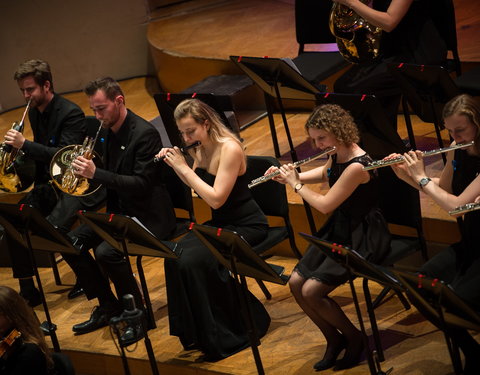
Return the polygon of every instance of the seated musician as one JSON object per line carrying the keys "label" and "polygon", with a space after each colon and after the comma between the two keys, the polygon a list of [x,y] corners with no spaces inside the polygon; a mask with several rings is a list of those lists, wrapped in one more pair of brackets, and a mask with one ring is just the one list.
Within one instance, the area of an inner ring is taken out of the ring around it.
{"label": "seated musician", "polygon": [[[76,220],[76,212],[81,209],[91,209],[100,205],[104,199],[105,193],[101,190],[89,197],[78,197],[70,196],[56,189],[49,183],[50,177],[50,163],[55,153],[63,147],[74,144],[81,144],[86,136],[85,117],[83,112],[77,105],[55,93],[49,64],[41,60],[29,60],[19,65],[14,76],[25,100],[30,103],[28,115],[33,134],[33,141],[27,140],[21,132],[11,128],[5,135],[5,143],[23,152],[26,157],[35,161],[34,187],[19,203],[29,204],[37,208],[47,219],[51,223],[65,233],[69,231]],[[35,286],[32,277],[34,273],[27,249],[12,238],[8,234],[4,236],[12,261],[13,277],[19,279],[20,293],[32,306],[40,305],[41,301],[40,293]],[[77,293],[69,293],[72,297],[79,294],[77,286]]]}
{"label": "seated musician", "polygon": [[[445,63],[447,55],[446,45],[434,23],[431,14],[431,7],[441,8],[444,4],[425,0],[376,0],[372,1],[356,0],[333,0],[337,3],[347,6],[371,25],[381,29],[381,36],[375,37],[367,34],[364,38],[369,42],[373,39],[379,39],[379,56],[375,60],[353,65],[350,69],[339,77],[334,84],[334,93],[370,94],[377,96],[388,117],[389,121],[396,129],[398,108],[400,101],[401,91],[394,78],[387,69],[387,63],[405,63],[429,65],[440,65]],[[356,37],[354,44],[358,44],[366,50],[377,50],[364,43],[360,43],[356,40],[362,40],[362,33],[365,29],[360,28]],[[339,22],[351,22],[340,17]]]}
{"label": "seated musician", "polygon": [[[197,141],[201,143],[196,149],[190,149],[189,153],[194,159],[193,169],[187,164],[178,147],[161,149],[156,157],[163,157],[166,164],[212,208],[212,219],[206,224],[236,231],[252,245],[259,243],[266,237],[268,225],[266,217],[251,196],[245,174],[247,166],[245,153],[240,142],[230,130],[222,123],[218,115],[210,106],[196,99],[189,99],[180,103],[174,113],[177,126],[187,146]],[[179,259],[165,259],[165,271],[170,329],[171,334],[179,337],[185,349],[197,348],[203,352],[206,360],[218,360],[229,356],[249,346],[249,339],[240,308],[235,297],[235,285],[227,269],[221,265],[208,249],[191,231],[178,242],[183,251]],[[260,338],[267,332],[270,322],[270,317],[261,302],[250,294],[254,322]]]}
{"label": "seated musician", "polygon": [[10,288],[5,286],[0,286],[0,373],[6,375],[23,375],[28,374],[45,375],[50,374],[54,366],[50,351],[45,340],[44,335],[40,328],[40,323],[32,309],[26,302],[17,292]]}
{"label": "seated musician", "polygon": [[[424,193],[436,202],[439,206],[448,211],[474,201],[480,193],[480,103],[468,95],[464,94],[451,99],[444,107],[443,116],[445,127],[454,141],[452,145],[475,142],[471,147],[449,151],[447,155],[447,162],[439,178],[431,178],[427,176],[421,151],[411,151],[403,155],[405,162],[392,167],[398,177]],[[420,273],[442,280],[451,285],[456,293],[478,311],[480,311],[480,253],[478,249],[480,241],[480,211],[473,211],[465,214],[460,222],[461,241],[451,246],[431,259],[421,267]],[[480,346],[466,330],[458,329],[454,334],[460,347],[465,356],[465,374],[480,374]],[[397,157],[400,155],[394,154],[389,157]]]}
{"label": "seated musician", "polygon": [[[390,235],[385,221],[378,208],[378,186],[375,172],[362,170],[372,160],[367,153],[358,146],[359,132],[350,114],[338,105],[327,104],[316,107],[306,123],[305,128],[309,136],[320,150],[335,147],[326,164],[306,172],[298,173],[292,164],[287,164],[280,167],[280,175],[273,178],[278,182],[289,185],[310,205],[324,214],[332,213],[327,222],[316,235],[320,238],[348,246],[356,250],[371,262],[380,262],[390,251]],[[349,278],[345,268],[312,246],[297,265],[292,273],[289,283],[292,293],[300,306],[309,317],[318,327],[326,338],[327,347],[323,358],[313,366],[315,370],[320,371],[332,367],[336,370],[351,368],[359,363],[364,348],[361,332],[355,327],[335,301],[328,295]],[[328,181],[330,188],[326,194],[319,193],[309,188],[307,184],[316,184]],[[276,171],[278,167],[272,167],[267,170],[266,174]],[[336,360],[344,348],[346,352],[341,359]]]}
{"label": "seated musician", "polygon": [[[80,156],[71,163],[77,175],[100,183],[107,188],[107,212],[135,217],[159,239],[166,239],[175,230],[175,213],[167,191],[161,180],[161,167],[152,163],[156,151],[162,147],[160,135],[153,125],[126,108],[124,95],[119,84],[113,78],[107,77],[91,81],[85,89],[90,105],[98,120],[103,121],[103,127],[109,130],[103,145],[103,154],[104,168],[97,167],[91,159]],[[88,320],[73,326],[73,331],[80,335],[108,325],[110,318],[119,314],[122,308],[119,301],[125,294],[133,294],[137,308],[143,308],[142,297],[136,281],[130,271],[124,255],[104,241],[84,224],[69,233],[75,245],[81,250],[80,255],[65,254],[64,258],[72,268],[84,289],[88,299],[98,298],[99,305],[94,308]],[[111,290],[108,278],[112,281],[116,290],[116,297]],[[89,253],[90,248],[94,248],[95,260]]]}

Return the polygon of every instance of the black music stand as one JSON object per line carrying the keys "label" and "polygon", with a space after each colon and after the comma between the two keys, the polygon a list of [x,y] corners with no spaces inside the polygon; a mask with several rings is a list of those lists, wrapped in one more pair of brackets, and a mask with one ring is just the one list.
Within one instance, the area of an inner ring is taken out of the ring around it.
{"label": "black music stand", "polygon": [[[230,56],[230,60],[236,64],[247,75],[264,91],[265,100],[274,149],[275,155],[277,158],[281,157],[273,117],[273,106],[270,98],[276,99],[282,118],[287,137],[292,162],[298,161],[297,155],[290,132],[282,99],[315,100],[315,94],[326,89],[326,85],[320,85],[316,86],[306,79],[289,59]],[[311,231],[315,233],[316,229],[310,205],[303,199],[304,206]]]}
{"label": "black music stand", "polygon": [[237,296],[242,310],[250,341],[250,342],[256,365],[258,374],[264,374],[264,371],[258,347],[260,342],[252,315],[248,293],[248,286],[245,277],[250,277],[282,285],[286,284],[289,278],[283,275],[284,268],[279,266],[266,263],[238,233],[225,229],[196,224],[193,227],[194,234],[202,241],[222,265],[226,268],[233,274],[237,291]]}
{"label": "black music stand", "polygon": [[137,264],[142,290],[145,300],[147,311],[147,316],[149,323],[149,328],[155,328],[156,324],[154,319],[152,306],[141,260],[142,256],[147,256],[167,258],[175,258],[179,256],[180,252],[175,242],[163,241],[157,238],[144,226],[135,218],[118,214],[113,214],[84,211],[79,211],[77,214],[81,222],[87,225],[93,229],[95,233],[117,250],[125,255],[130,272],[133,275],[130,262],[128,260],[130,255],[137,256]]}
{"label": "black music stand", "polygon": [[[129,255],[137,255],[137,268],[139,273],[142,289],[146,304],[148,324],[151,329],[156,327],[150,298],[143,268],[141,264],[141,260],[142,256],[147,256],[167,258],[177,258],[181,252],[177,247],[177,243],[159,240],[142,224],[136,219],[124,215],[92,212],[84,211],[79,211],[78,216],[81,222],[92,228],[98,236],[102,238],[118,251],[124,254],[129,268],[129,272],[133,275],[133,271],[129,259]],[[158,374],[158,370],[155,358],[147,330],[145,330],[144,340],[153,374]]]}
{"label": "black music stand", "polygon": [[197,94],[175,93],[156,93],[154,97],[160,116],[172,146],[176,146],[180,147],[184,144],[180,136],[174,117],[175,108],[184,100],[193,98],[198,99],[212,107],[219,115],[223,123],[227,126],[240,138],[240,130],[235,117],[233,114],[233,108],[227,105],[225,101],[222,101],[213,94],[207,94],[203,93]]}
{"label": "black music stand", "polygon": [[41,324],[42,330],[51,337],[54,350],[59,353],[60,348],[56,334],[56,325],[52,323],[47,303],[45,297],[41,281],[33,252],[36,251],[46,251],[52,253],[56,252],[74,254],[78,254],[78,250],[74,248],[69,238],[58,230],[41,214],[39,210],[30,205],[24,204],[16,204],[0,203],[0,223],[5,229],[8,235],[28,249],[43,306],[46,317],[46,321]]}
{"label": "black music stand", "polygon": [[292,99],[315,100],[315,93],[325,91],[327,86],[321,85],[316,86],[306,79],[289,59],[234,56],[230,56],[230,60],[234,63],[264,91],[265,100],[274,150],[276,158],[281,157],[273,116],[273,104],[270,100],[270,98],[276,99],[281,114],[287,137],[290,149],[291,158],[293,162],[298,160],[291,136],[283,104],[282,99]]}
{"label": "black music stand", "polygon": [[475,311],[451,289],[451,287],[440,280],[426,277],[422,275],[395,270],[393,272],[403,285],[412,304],[429,320],[443,331],[448,350],[450,355],[455,374],[463,374],[463,372],[458,344],[454,338],[450,336],[449,329],[456,328],[473,330],[480,333],[480,315]]}
{"label": "black music stand", "polygon": [[[413,149],[417,149],[408,108],[409,104],[422,121],[429,122],[434,124],[436,134],[439,147],[444,147],[443,141],[440,132],[443,127],[441,122],[443,107],[449,100],[461,93],[446,69],[438,65],[421,65],[402,63],[389,63],[387,66],[389,71],[396,80],[402,91],[402,105],[410,143]],[[442,158],[446,163],[446,155],[442,153]]]}
{"label": "black music stand", "polygon": [[[401,284],[385,269],[375,265],[369,262],[354,250],[344,246],[337,244],[303,233],[298,233],[305,239],[321,251],[328,257],[343,265],[347,269],[349,276],[349,282],[356,311],[365,345],[370,373],[372,375],[384,374],[375,362],[371,351],[369,345],[362,315],[360,309],[356,292],[353,281],[354,275],[369,279],[390,287],[395,290],[401,290]],[[384,360],[377,326],[368,285],[364,283],[364,290],[366,303],[376,349],[380,361]],[[387,373],[392,371],[388,369]]]}

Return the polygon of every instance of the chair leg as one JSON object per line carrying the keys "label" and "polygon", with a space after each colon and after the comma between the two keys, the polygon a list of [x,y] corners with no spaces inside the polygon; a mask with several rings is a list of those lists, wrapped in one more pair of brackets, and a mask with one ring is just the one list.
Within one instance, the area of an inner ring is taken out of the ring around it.
{"label": "chair leg", "polygon": [[256,279],[257,283],[264,294],[267,300],[270,300],[272,296],[271,297],[271,293],[268,290],[263,281],[259,279]]}
{"label": "chair leg", "polygon": [[56,285],[62,285],[61,278],[59,272],[55,255],[55,253],[49,253],[50,261],[52,268]]}

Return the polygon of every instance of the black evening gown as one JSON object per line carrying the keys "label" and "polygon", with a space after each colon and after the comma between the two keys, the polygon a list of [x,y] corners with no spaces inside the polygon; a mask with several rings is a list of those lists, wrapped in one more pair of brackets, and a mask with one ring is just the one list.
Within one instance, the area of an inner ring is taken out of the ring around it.
{"label": "black evening gown", "polygon": [[[325,224],[315,235],[320,238],[350,247],[358,252],[368,260],[374,263],[380,263],[390,251],[390,245],[391,237],[386,223],[378,207],[379,191],[376,171],[370,171],[371,178],[369,182],[359,185],[349,197],[334,211]],[[295,268],[298,273],[305,279],[315,279],[329,285],[336,286],[348,281],[348,274],[344,267],[332,259],[323,254],[318,248],[311,246]],[[336,163],[336,155],[332,155],[332,164],[328,172],[329,186],[333,186],[345,169],[354,162],[366,165],[373,160],[367,154],[353,158],[345,163]]]}
{"label": "black evening gown", "polygon": [[[185,349],[196,348],[202,351],[208,360],[218,360],[229,356],[249,346],[249,342],[239,305],[235,296],[236,291],[233,279],[226,268],[222,266],[197,237],[191,231],[178,242],[183,251],[178,259],[165,259],[165,268],[170,334],[179,337]],[[259,243],[266,237],[268,225],[266,218],[252,197],[247,185],[246,175],[238,177],[230,196],[222,207],[212,211],[212,219],[205,224],[234,230],[252,245]],[[262,303],[250,293],[253,318],[260,338],[266,334],[270,323],[270,318]],[[208,184],[213,185],[215,177],[203,169],[197,168],[196,173]]]}

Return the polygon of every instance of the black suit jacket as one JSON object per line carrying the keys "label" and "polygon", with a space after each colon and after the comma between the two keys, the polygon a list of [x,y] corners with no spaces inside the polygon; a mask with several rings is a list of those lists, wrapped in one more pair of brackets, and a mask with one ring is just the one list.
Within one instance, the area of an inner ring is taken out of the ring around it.
{"label": "black suit jacket", "polygon": [[104,147],[103,152],[104,166],[114,165],[112,170],[96,168],[94,179],[102,183],[107,189],[107,212],[116,213],[138,218],[146,227],[160,239],[164,239],[173,232],[176,224],[174,210],[168,193],[161,179],[161,170],[164,166],[154,164],[153,159],[162,146],[160,135],[153,125],[143,119],[130,111],[116,136],[121,142],[121,148],[117,152],[119,157],[115,160],[109,160],[109,143],[113,133],[109,131],[103,143]]}
{"label": "black suit jacket", "polygon": [[22,150],[27,156],[36,161],[36,166],[35,183],[45,183],[50,179],[49,172],[50,161],[56,152],[60,149],[68,145],[77,144],[82,144],[86,133],[84,113],[76,104],[56,94],[42,115],[36,108],[32,108],[29,112],[29,118],[34,137],[33,141],[25,140]]}

